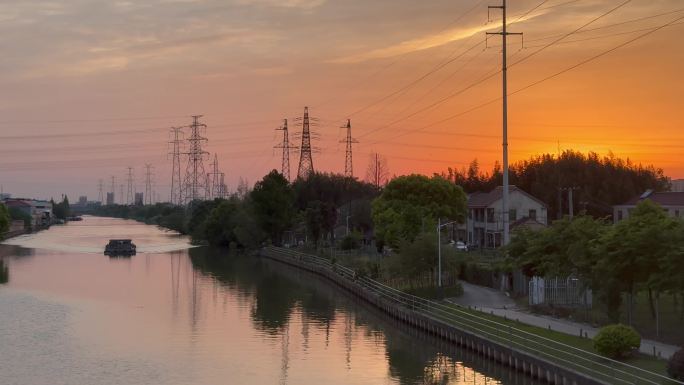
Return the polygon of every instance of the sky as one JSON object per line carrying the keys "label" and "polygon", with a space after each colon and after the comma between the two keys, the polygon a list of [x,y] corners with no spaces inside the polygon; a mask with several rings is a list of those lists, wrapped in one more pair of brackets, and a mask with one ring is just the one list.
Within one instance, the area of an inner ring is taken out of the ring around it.
{"label": "sky", "polygon": [[[315,170],[342,173],[345,165],[344,124],[351,118],[352,134],[360,142],[353,147],[354,175],[364,180],[371,153],[386,156],[390,174],[431,173],[464,167],[475,158],[486,171],[501,159],[501,37],[484,33],[501,31],[501,11],[494,9],[488,14],[487,6],[501,4],[479,0],[371,0],[183,0],[117,1],[53,1],[0,2],[0,52],[0,183],[3,191],[18,196],[49,198],[67,194],[73,202],[80,194],[96,201],[100,179],[108,192],[114,175],[117,193],[132,166],[136,191],[145,191],[145,163],[152,166],[154,190],[167,201],[171,182],[170,126],[188,126],[196,114],[207,125],[205,170],[215,155],[231,192],[242,178],[252,184],[273,168],[280,169],[282,131],[275,130],[288,118],[292,145],[305,105],[316,119],[313,161]],[[511,162],[567,149],[612,154],[643,164],[654,164],[672,178],[684,178],[682,97],[684,85],[679,72],[684,58],[684,41],[676,36],[684,31],[684,4],[679,0],[519,0],[508,2],[508,30],[524,34],[508,36],[509,141]],[[299,153],[290,154],[291,174],[296,176]]]}

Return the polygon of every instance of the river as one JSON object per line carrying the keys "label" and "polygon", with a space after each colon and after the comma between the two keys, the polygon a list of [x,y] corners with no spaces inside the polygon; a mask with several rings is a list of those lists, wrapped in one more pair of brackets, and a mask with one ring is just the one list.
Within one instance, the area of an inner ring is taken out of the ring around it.
{"label": "river", "polygon": [[[388,319],[315,276],[277,262],[205,247],[191,248],[186,237],[133,221],[85,216],[84,220],[8,240],[0,246],[0,382],[6,385],[195,384],[535,384],[532,380],[473,354],[443,343]],[[138,255],[128,258],[108,258],[101,253],[109,238],[131,238],[138,246]]]}

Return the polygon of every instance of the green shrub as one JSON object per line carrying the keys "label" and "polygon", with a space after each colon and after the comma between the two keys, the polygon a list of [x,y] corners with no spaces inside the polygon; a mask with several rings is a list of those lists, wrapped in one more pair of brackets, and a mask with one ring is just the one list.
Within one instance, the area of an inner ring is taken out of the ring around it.
{"label": "green shrub", "polygon": [[409,294],[424,298],[436,300],[440,300],[446,298],[460,297],[463,293],[463,288],[460,283],[456,282],[453,286],[439,288],[435,286],[408,289],[403,291]]}
{"label": "green shrub", "polygon": [[675,353],[670,359],[668,363],[667,372],[670,376],[676,379],[680,380],[684,380],[684,347]]}
{"label": "green shrub", "polygon": [[616,359],[627,357],[634,349],[638,349],[641,343],[641,337],[633,328],[622,324],[615,324],[606,326],[600,329],[598,333],[593,339],[594,347],[599,354]]}

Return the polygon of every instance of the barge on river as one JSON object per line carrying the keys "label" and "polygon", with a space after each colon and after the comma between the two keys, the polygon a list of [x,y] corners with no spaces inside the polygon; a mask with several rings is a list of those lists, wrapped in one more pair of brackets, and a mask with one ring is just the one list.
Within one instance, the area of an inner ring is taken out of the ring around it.
{"label": "barge on river", "polygon": [[122,256],[131,256],[136,255],[136,245],[132,243],[131,239],[111,239],[105,247],[104,254],[111,257]]}

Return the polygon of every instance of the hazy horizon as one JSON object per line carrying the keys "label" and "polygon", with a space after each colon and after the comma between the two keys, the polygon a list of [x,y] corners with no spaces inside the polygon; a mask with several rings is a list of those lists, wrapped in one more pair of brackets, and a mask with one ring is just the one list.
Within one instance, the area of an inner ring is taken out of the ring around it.
{"label": "hazy horizon", "polygon": [[[229,190],[234,191],[240,176],[252,184],[271,169],[280,169],[279,132],[275,130],[287,117],[293,137],[305,105],[319,121],[314,166],[317,171],[344,172],[344,123],[351,118],[353,135],[361,142],[354,147],[354,175],[364,178],[370,152],[386,155],[391,174],[443,172],[449,167],[463,168],[476,157],[485,171],[501,160],[500,39],[491,36],[485,45],[485,32],[500,30],[499,14],[493,11],[487,24],[487,5],[498,5],[497,1],[415,1],[238,0],[220,1],[160,0],[138,3],[122,1],[97,3],[80,0],[0,4],[0,43],[5,54],[1,63],[0,182],[5,192],[18,196],[56,199],[64,192],[75,202],[80,194],[96,200],[100,178],[108,191],[112,176],[121,184],[129,166],[134,167],[137,191],[144,191],[144,163],[153,164],[157,189],[163,200],[168,199],[171,160],[168,156],[169,127],[191,124],[191,115],[203,114],[209,153],[218,155],[220,170],[226,173]],[[684,44],[672,35],[683,28],[684,7],[676,0],[649,1],[537,0],[509,2],[510,32],[524,32],[524,49],[518,36],[509,37],[509,136],[511,162],[568,149],[606,153],[662,168],[669,177],[684,178],[684,164],[678,159],[684,118],[680,115],[682,81],[677,77],[684,54]],[[298,155],[290,157],[292,174],[296,174]],[[649,32],[631,44],[619,46]]]}

